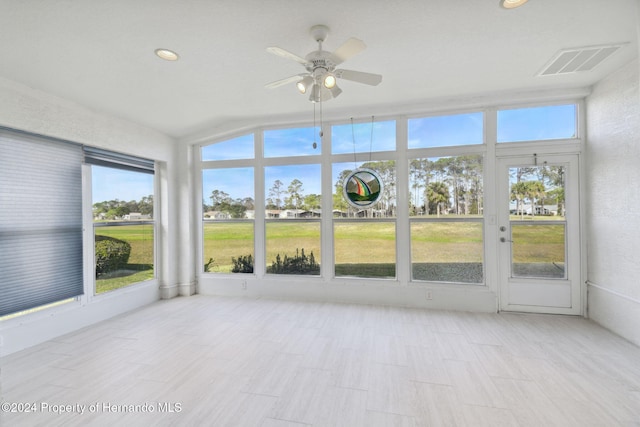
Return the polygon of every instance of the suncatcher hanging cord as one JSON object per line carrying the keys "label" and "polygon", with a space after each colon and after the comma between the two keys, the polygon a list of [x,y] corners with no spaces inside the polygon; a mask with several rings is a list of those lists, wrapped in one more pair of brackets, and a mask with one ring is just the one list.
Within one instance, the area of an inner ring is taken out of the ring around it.
{"label": "suncatcher hanging cord", "polygon": [[[351,117],[352,139],[353,143],[354,163],[354,168],[356,168],[357,170],[356,153],[356,149],[355,134],[353,117]],[[375,118],[372,114],[371,119],[370,139],[369,162],[373,161],[372,160],[372,146],[373,140],[374,124],[374,120]]]}

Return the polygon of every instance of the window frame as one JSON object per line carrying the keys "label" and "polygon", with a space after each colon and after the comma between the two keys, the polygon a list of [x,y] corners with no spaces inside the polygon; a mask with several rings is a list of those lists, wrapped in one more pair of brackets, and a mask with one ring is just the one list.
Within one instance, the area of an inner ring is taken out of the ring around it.
{"label": "window frame", "polygon": [[[294,121],[280,125],[268,123],[258,124],[250,129],[256,134],[255,145],[256,157],[248,163],[256,167],[256,189],[255,260],[257,268],[254,272],[254,278],[268,282],[275,277],[258,268],[266,263],[264,253],[266,246],[264,209],[264,176],[259,171],[266,166],[303,164],[320,162],[322,170],[322,212],[333,210],[332,196],[334,192],[331,166],[335,163],[364,162],[382,160],[396,160],[396,186],[397,214],[394,219],[396,226],[396,280],[384,280],[391,286],[397,285],[431,289],[450,287],[452,283],[428,282],[412,279],[410,230],[411,222],[420,220],[409,215],[409,209],[401,204],[408,197],[409,173],[409,160],[414,158],[441,157],[478,154],[483,156],[483,216],[462,220],[482,223],[483,284],[454,283],[458,287],[465,287],[469,290],[483,288],[497,292],[494,280],[497,273],[493,265],[497,260],[497,255],[492,253],[495,242],[491,231],[496,224],[495,199],[495,166],[499,157],[532,152],[580,152],[584,143],[581,137],[584,131],[584,120],[582,108],[584,92],[579,91],[568,91],[564,94],[550,94],[551,101],[542,102],[539,94],[514,101],[486,100],[452,107],[450,102],[440,106],[425,105],[423,110],[413,110],[407,114],[395,112],[375,117],[375,121],[395,121],[396,148],[392,151],[364,152],[332,154],[332,125],[350,125],[349,119],[333,119],[325,121],[322,127],[324,135],[319,156],[272,157],[264,158],[262,154],[262,131],[276,128],[313,127],[312,123]],[[555,141],[544,140],[531,142],[497,143],[497,110],[504,109],[567,104],[576,105],[576,139]],[[465,114],[481,112],[483,119],[483,144],[415,148],[408,148],[408,120],[415,118]],[[380,283],[377,279],[335,276],[334,222],[338,219],[324,213],[321,222],[322,263],[320,278],[305,278],[306,281],[325,283],[330,285]],[[227,139],[231,133],[214,136],[198,143],[199,147]],[[196,177],[202,168],[212,166],[212,161],[203,162],[195,149]],[[370,123],[371,117],[354,118],[354,123]],[[201,194],[197,194],[197,200],[201,200]],[[236,161],[235,166],[244,164]],[[231,167],[231,162],[224,167]]]}

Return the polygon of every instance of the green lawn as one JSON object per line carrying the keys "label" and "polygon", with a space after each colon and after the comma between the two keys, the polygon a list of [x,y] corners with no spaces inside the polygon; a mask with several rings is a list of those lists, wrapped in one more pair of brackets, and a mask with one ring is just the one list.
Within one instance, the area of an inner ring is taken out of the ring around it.
{"label": "green lawn", "polygon": [[[337,276],[395,277],[395,256],[396,247],[394,222],[336,222],[334,230],[336,272]],[[413,221],[411,225],[411,244],[412,260],[413,264],[474,263],[483,263],[482,223],[465,222],[425,222]],[[101,276],[96,282],[96,292],[101,293],[153,278],[153,225],[133,225],[129,226],[113,226],[96,228],[96,233],[129,242],[132,248],[129,264],[119,272]],[[254,255],[254,228],[252,222],[206,222],[204,226],[204,260],[214,259],[210,272],[231,272],[232,258],[247,255]],[[564,225],[555,223],[540,225],[527,225],[514,223],[514,263],[564,263]],[[320,238],[320,223],[300,221],[271,221],[266,224],[267,244],[266,260],[269,266],[277,254],[294,256],[296,249],[304,249],[307,256],[313,251],[316,262],[321,263]],[[535,217],[536,220],[557,219],[553,217]]]}
{"label": "green lawn", "polygon": [[154,277],[154,273],[153,266],[154,262],[153,247],[154,247],[153,240],[154,236],[153,229],[153,225],[132,225],[122,226],[95,227],[95,234],[111,237],[128,242],[131,246],[131,252],[128,264],[120,270],[102,275],[96,281],[96,294],[98,294],[127,286],[131,284],[151,279]]}

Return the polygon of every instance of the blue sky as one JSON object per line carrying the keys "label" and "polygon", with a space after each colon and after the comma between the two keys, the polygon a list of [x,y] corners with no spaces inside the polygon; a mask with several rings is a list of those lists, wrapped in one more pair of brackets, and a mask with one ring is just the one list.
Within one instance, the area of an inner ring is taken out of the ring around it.
{"label": "blue sky", "polygon": [[[505,110],[498,111],[498,142],[541,140],[574,137],[576,132],[576,106],[565,105]],[[483,144],[483,113],[476,113],[436,116],[410,119],[408,124],[409,148],[419,148],[473,144]],[[332,154],[353,153],[354,149],[358,152],[394,151],[396,147],[396,121],[373,121],[369,121],[332,126]],[[128,201],[136,200],[153,193],[153,176],[149,175],[93,166],[93,202],[117,199]],[[321,140],[317,134],[318,128],[307,127],[270,130],[264,131],[264,149],[266,157],[314,156],[321,154]],[[234,198],[254,197],[253,168],[236,168],[221,170],[203,170],[203,197],[207,200],[213,189],[224,191]],[[268,192],[276,179],[280,179],[286,188],[295,177],[303,182],[304,194],[320,194],[320,164],[313,165],[271,166],[265,168],[265,194],[268,198]],[[253,159],[255,155],[253,134],[248,134],[201,148],[203,160]],[[332,184],[336,181],[337,175],[342,168],[353,168],[353,163],[346,163],[339,167],[333,167]],[[313,148],[314,139],[317,145]]]}
{"label": "blue sky", "polygon": [[439,116],[411,119],[408,122],[408,146],[410,149],[415,148],[422,148],[479,144],[483,144],[483,112],[454,115]]}
{"label": "blue sky", "polygon": [[118,199],[122,201],[140,200],[144,197],[154,194],[153,175],[149,174],[97,166],[92,165],[92,197],[93,203]]}

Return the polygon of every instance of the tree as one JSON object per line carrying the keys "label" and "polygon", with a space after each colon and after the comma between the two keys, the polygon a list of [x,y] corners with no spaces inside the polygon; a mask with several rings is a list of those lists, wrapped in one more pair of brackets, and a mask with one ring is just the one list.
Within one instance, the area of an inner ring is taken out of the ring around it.
{"label": "tree", "polygon": [[226,192],[216,189],[212,191],[210,198],[212,202],[212,210],[222,210],[221,206],[226,203],[230,203],[230,196]]}
{"label": "tree", "polygon": [[526,183],[523,181],[519,181],[511,184],[510,192],[511,200],[516,201],[516,213],[521,215],[523,218],[524,214],[523,202],[526,196]]}
{"label": "tree", "polygon": [[[410,163],[410,176],[411,188],[414,192],[413,196],[413,200],[410,204],[417,213],[418,208],[420,205],[420,198],[421,190],[427,188],[430,182],[431,172],[431,161],[428,159],[413,159]],[[425,212],[428,215],[428,198],[424,200]],[[424,191],[422,193],[426,198],[426,192]]]}
{"label": "tree", "polygon": [[255,209],[255,203],[253,198],[249,197],[245,197],[239,201],[240,204],[244,206],[247,210],[251,210]]}
{"label": "tree", "polygon": [[297,179],[293,179],[289,186],[288,185],[287,192],[288,196],[285,202],[291,207],[297,209],[300,205],[303,199],[302,191],[304,191],[302,187],[303,183]]}
{"label": "tree", "polygon": [[308,210],[319,209],[321,208],[321,196],[317,194],[312,194],[304,196],[303,203],[304,208]]}
{"label": "tree", "polygon": [[153,215],[153,206],[154,202],[153,195],[149,195],[144,197],[138,202],[138,208],[140,213],[144,215],[149,215],[151,218]]}
{"label": "tree", "polygon": [[352,173],[352,170],[346,169],[341,172],[338,177],[335,183],[334,188],[335,190],[333,196],[333,208],[339,210],[343,212],[350,210],[350,206],[344,198],[343,195],[343,184],[348,175]]}
{"label": "tree", "polygon": [[447,185],[443,182],[431,182],[426,190],[429,203],[429,209],[435,211],[438,217],[443,209],[447,207],[449,202],[450,196],[449,189]]}
{"label": "tree", "polygon": [[525,181],[525,193],[526,197],[530,200],[531,206],[531,215],[535,217],[535,204],[536,200],[544,197],[545,193],[545,189],[544,184],[540,181]]}
{"label": "tree", "polygon": [[276,209],[280,209],[282,202],[282,195],[284,192],[284,188],[283,190],[284,183],[278,179],[274,183],[269,192],[269,196],[273,205],[275,205]]}

